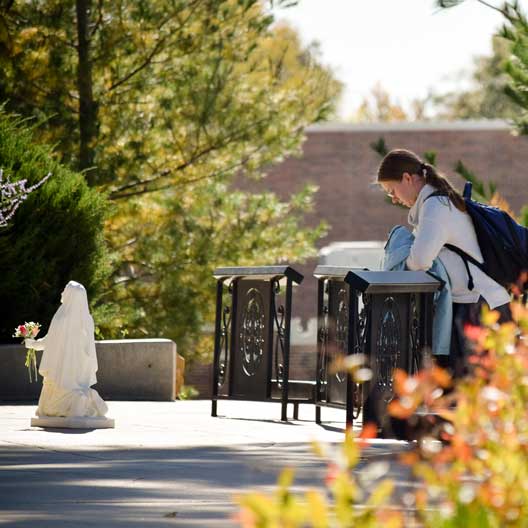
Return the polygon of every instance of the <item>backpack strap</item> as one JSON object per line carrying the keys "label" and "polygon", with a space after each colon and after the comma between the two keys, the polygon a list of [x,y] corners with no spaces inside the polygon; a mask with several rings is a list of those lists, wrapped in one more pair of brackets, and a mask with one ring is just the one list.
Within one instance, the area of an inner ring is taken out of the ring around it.
{"label": "backpack strap", "polygon": [[[468,277],[468,288],[471,292],[474,288],[474,281],[469,267],[469,263],[473,264],[480,269],[485,273],[484,265],[478,261],[470,255],[458,247],[451,244],[444,244],[444,247],[455,253],[460,256],[465,266]],[[432,197],[437,196],[447,196],[447,193],[443,191],[435,191],[426,197],[424,201]]]}
{"label": "backpack strap", "polygon": [[471,292],[474,288],[474,284],[473,277],[469,268],[469,263],[473,264],[482,271],[486,274],[486,271],[483,264],[479,262],[470,255],[458,247],[451,244],[444,244],[444,247],[452,251],[460,256],[465,266],[467,272],[468,278],[468,288]]}

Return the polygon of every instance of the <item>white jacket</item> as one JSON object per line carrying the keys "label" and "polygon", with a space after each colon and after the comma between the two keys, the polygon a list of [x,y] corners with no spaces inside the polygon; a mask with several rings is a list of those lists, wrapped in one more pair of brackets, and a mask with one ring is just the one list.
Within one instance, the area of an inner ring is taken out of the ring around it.
{"label": "white jacket", "polygon": [[438,256],[445,268],[450,278],[453,303],[474,303],[481,295],[492,309],[510,302],[510,297],[506,289],[501,286],[473,264],[468,263],[474,280],[474,290],[468,290],[468,274],[461,257],[443,246],[448,243],[458,247],[480,262],[484,262],[478,243],[474,227],[468,214],[457,209],[446,196],[437,196],[425,199],[436,190],[433,186],[425,185],[420,192],[415,203],[410,210],[408,217],[409,224],[413,226],[415,239],[406,262],[407,266],[410,270],[426,270],[430,268],[434,259]]}

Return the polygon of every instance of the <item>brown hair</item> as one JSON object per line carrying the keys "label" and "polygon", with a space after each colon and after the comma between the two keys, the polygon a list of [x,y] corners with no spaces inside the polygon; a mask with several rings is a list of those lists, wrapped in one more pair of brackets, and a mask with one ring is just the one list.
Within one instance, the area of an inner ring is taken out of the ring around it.
{"label": "brown hair", "polygon": [[461,195],[453,186],[448,179],[436,170],[435,167],[421,160],[416,154],[411,151],[403,149],[396,149],[389,152],[383,159],[378,169],[377,178],[377,183],[392,181],[401,181],[404,173],[415,174],[425,179],[425,183],[446,194],[455,206],[462,211],[466,210],[464,199]]}

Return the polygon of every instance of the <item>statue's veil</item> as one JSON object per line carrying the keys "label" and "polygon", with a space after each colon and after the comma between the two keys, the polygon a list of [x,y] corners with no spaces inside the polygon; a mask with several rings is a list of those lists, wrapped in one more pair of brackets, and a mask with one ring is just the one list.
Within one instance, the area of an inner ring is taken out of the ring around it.
{"label": "statue's veil", "polygon": [[92,316],[90,315],[86,291],[82,284],[70,280],[62,293],[61,305],[53,317],[46,338],[45,351],[39,369],[41,375],[61,387],[72,390],[91,386],[96,383],[97,362],[94,335],[94,324]]}

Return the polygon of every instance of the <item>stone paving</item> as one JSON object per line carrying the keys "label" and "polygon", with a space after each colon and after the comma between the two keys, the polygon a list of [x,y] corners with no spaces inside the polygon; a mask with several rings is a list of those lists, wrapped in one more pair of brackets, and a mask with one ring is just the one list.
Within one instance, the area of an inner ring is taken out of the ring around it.
{"label": "stone paving", "polygon": [[[271,403],[220,401],[218,418],[210,417],[210,401],[166,402],[109,402],[109,416],[116,419],[116,428],[96,430],[41,429],[30,427],[30,418],[34,415],[35,405],[0,405],[0,526],[44,528],[61,527],[233,527],[237,525],[232,517],[237,509],[233,497],[248,490],[273,490],[280,469],[288,466],[296,468],[296,490],[320,487],[325,475],[325,464],[312,452],[310,444],[313,439],[333,445],[343,439],[344,411],[323,409],[323,419],[328,420],[322,427],[314,424],[314,406],[301,406],[299,420],[280,423],[280,405]],[[400,495],[415,486],[406,469],[397,463],[396,454],[408,446],[403,442],[376,440],[366,448],[358,472],[371,460],[387,460],[390,464],[389,474],[398,484]]]}

